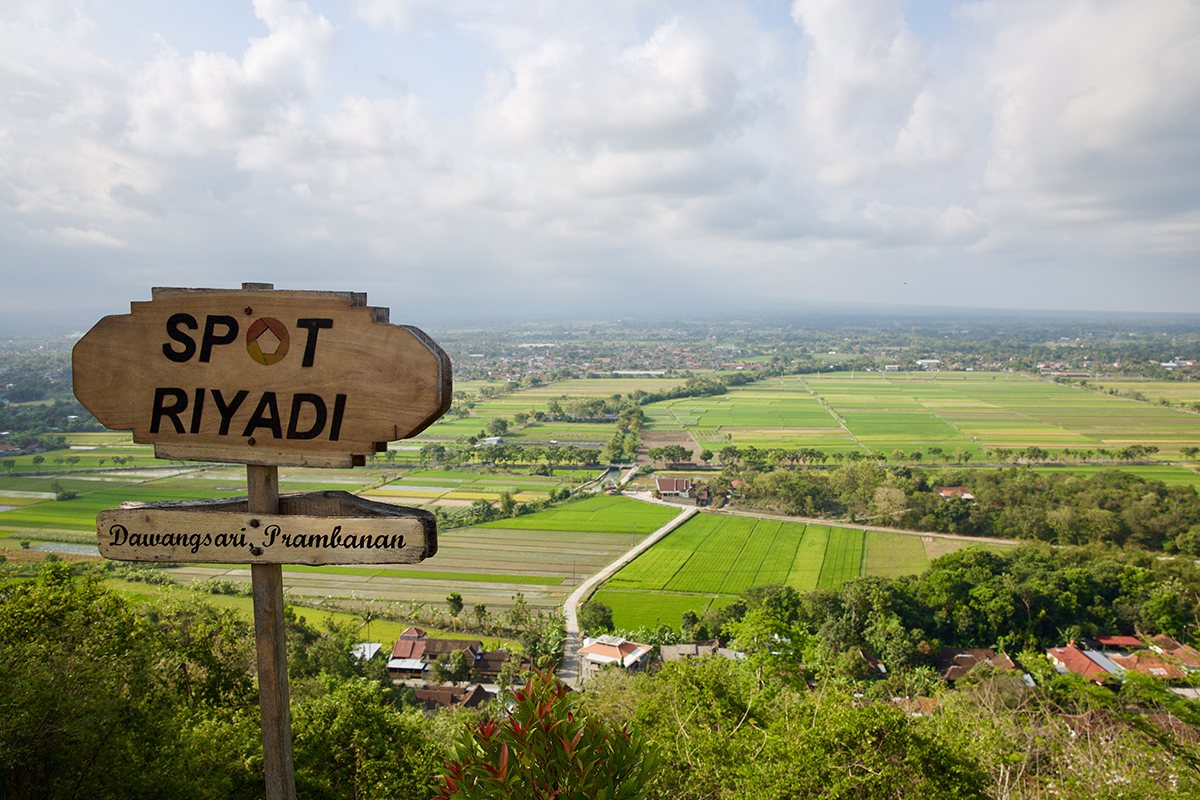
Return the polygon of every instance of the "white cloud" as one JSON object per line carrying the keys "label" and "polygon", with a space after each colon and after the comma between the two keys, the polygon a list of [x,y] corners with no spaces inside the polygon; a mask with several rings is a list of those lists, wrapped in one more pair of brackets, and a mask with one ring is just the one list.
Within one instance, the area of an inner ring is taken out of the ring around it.
{"label": "white cloud", "polygon": [[518,146],[533,144],[587,157],[600,149],[629,150],[656,150],[692,147],[709,143],[736,124],[737,78],[715,51],[710,42],[675,19],[659,27],[645,42],[610,55],[590,51],[585,45],[555,40],[518,60],[513,69],[512,88],[486,117],[482,128],[493,141]]}
{"label": "white cloud", "polygon": [[[331,275],[379,291],[458,293],[464,309],[518,283],[512,302],[628,301],[634,285],[652,302],[731,282],[746,295],[838,297],[852,287],[858,300],[1020,304],[1026,297],[1004,274],[1031,275],[1045,283],[1041,296],[1097,303],[1108,290],[1118,305],[1153,307],[1169,274],[1171,303],[1186,308],[1200,300],[1194,266],[1200,242],[1200,10],[1183,0],[1040,3],[1024,0],[966,4],[947,18],[945,39],[925,42],[905,0],[796,0],[782,21],[768,4],[712,0],[531,3],[520,0],[363,0],[349,10],[330,3],[323,17],[302,1],[264,0],[219,47],[147,27],[136,32],[149,57],[116,47],[110,6],[29,2],[0,23],[0,249],[33,276],[48,262],[85,277],[62,282],[65,291],[88,291],[90,269],[106,287],[185,281],[199,270],[216,286],[254,277],[284,285],[327,285]],[[897,273],[923,288],[911,299],[898,295]],[[469,72],[438,83],[420,79],[438,68]],[[1072,291],[1088,272],[1105,277],[1084,295]],[[1158,278],[1125,279],[1131,262]],[[430,87],[463,95],[447,102]]]}
{"label": "white cloud", "polygon": [[334,29],[329,21],[311,11],[305,4],[278,0],[255,0],[256,15],[271,29],[267,37],[252,40],[239,62],[225,53],[198,52],[186,57],[167,45],[142,74],[130,100],[129,139],[138,148],[147,152],[196,155],[217,148],[235,148],[246,139],[264,133],[276,125],[290,123],[296,111],[318,86],[321,67],[333,51]]}
{"label": "white cloud", "polygon": [[925,60],[923,47],[906,25],[901,0],[873,0],[851,3],[834,0],[794,0],[791,13],[812,42],[803,83],[800,116],[804,144],[811,149],[820,180],[828,186],[844,186],[861,182],[892,166],[914,168],[928,163],[945,164],[962,153],[970,139],[971,121],[968,111],[942,105],[928,87],[934,78]]}
{"label": "white cloud", "polygon": [[1004,213],[1037,215],[1041,220],[1068,223],[1105,223],[1118,219],[1149,218],[1195,210],[1200,202],[1194,190],[1200,177],[1200,45],[1200,6],[1179,0],[1150,3],[1126,2],[1037,3],[983,8],[977,13],[996,26],[995,47],[985,61],[996,98],[994,149],[981,185]]}

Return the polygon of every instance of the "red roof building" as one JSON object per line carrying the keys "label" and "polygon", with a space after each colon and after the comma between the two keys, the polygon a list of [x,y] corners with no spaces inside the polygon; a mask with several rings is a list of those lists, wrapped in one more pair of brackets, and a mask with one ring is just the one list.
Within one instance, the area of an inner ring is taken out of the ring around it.
{"label": "red roof building", "polygon": [[1127,656],[1114,655],[1110,656],[1111,660],[1120,667],[1128,671],[1150,676],[1164,680],[1183,680],[1186,676],[1183,670],[1178,667],[1168,663],[1158,656],[1150,655],[1143,652]]}
{"label": "red roof building", "polygon": [[1059,648],[1051,648],[1046,651],[1051,661],[1061,673],[1070,672],[1082,675],[1098,683],[1103,683],[1111,677],[1110,673],[1081,650],[1074,646],[1068,646]]}
{"label": "red roof building", "polygon": [[1150,639],[1151,648],[1169,657],[1173,662],[1178,664],[1186,671],[1191,672],[1200,671],[1200,652],[1190,646],[1181,644],[1165,634],[1161,634]]}
{"label": "red roof building", "polygon": [[412,678],[420,678],[423,674],[426,666],[439,656],[447,656],[452,652],[458,650],[465,651],[472,663],[476,662],[483,650],[482,642],[478,640],[465,640],[428,638],[426,632],[420,629],[410,627],[404,631],[395,643],[387,666],[389,672],[393,677]]}
{"label": "red roof building", "polygon": [[610,664],[617,664],[628,671],[640,671],[647,665],[652,648],[648,645],[632,642],[613,635],[606,635],[595,638],[584,639],[584,646],[579,650],[583,665],[582,678],[586,680],[592,677],[602,668]]}
{"label": "red roof building", "polygon": [[1126,650],[1135,649],[1139,649],[1143,647],[1141,640],[1134,636],[1115,635],[1111,636],[1101,636],[1096,638],[1103,649],[1107,650],[1112,649]]}

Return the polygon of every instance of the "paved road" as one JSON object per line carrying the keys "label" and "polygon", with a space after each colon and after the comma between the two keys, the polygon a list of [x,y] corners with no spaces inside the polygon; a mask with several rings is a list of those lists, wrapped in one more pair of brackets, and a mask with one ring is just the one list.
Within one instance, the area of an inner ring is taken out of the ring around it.
{"label": "paved road", "polygon": [[636,499],[680,509],[681,513],[624,554],[615,561],[583,582],[567,599],[564,608],[566,627],[566,637],[563,660],[559,672],[560,679],[572,686],[578,686],[580,673],[579,649],[582,645],[577,614],[579,605],[595,591],[596,587],[633,559],[698,512],[697,507],[682,507],[654,500],[647,495],[643,496],[639,493]]}

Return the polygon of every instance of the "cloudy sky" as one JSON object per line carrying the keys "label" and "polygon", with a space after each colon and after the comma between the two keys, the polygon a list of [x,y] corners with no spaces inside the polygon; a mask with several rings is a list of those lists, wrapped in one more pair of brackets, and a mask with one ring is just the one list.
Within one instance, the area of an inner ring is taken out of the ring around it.
{"label": "cloudy sky", "polygon": [[394,321],[471,319],[475,316],[773,311],[833,301],[972,307],[1200,312],[1200,5],[1194,0],[944,2],[940,0],[555,0],[219,0],[182,4],[148,0],[0,0],[0,313],[121,313],[156,285],[235,287],[243,281],[369,292],[371,303],[392,306]]}

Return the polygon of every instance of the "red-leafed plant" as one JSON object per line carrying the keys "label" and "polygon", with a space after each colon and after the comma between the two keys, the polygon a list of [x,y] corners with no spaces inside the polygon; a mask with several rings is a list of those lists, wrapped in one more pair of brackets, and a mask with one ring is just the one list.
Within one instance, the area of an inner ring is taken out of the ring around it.
{"label": "red-leafed plant", "polygon": [[505,721],[486,720],[467,728],[455,743],[456,758],[448,763],[438,785],[437,800],[512,798],[535,800],[639,800],[646,796],[646,787],[657,765],[654,751],[629,730],[615,728],[597,718],[587,715],[579,700],[571,697],[567,688],[558,682],[552,672],[536,672],[514,696],[514,703]]}

